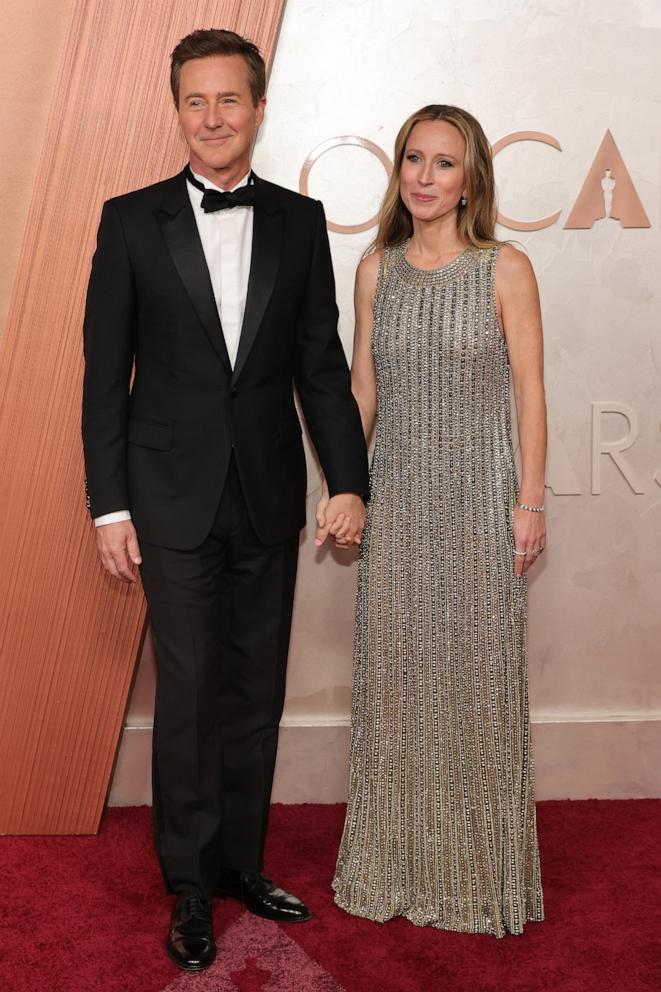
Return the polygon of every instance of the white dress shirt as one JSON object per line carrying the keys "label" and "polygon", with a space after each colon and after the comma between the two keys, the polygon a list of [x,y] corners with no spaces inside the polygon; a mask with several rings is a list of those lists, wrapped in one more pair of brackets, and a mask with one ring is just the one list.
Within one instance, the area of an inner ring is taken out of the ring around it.
{"label": "white dress shirt", "polygon": [[[250,206],[240,206],[208,213],[203,212],[201,205],[203,192],[188,181],[187,188],[209,272],[231,366],[235,365],[245,308],[251,259],[254,208]],[[95,518],[94,523],[98,526],[131,519],[129,510],[118,510]],[[204,177],[194,172],[196,178],[207,187],[224,191]],[[236,189],[247,184],[249,176],[248,172],[232,189]]]}

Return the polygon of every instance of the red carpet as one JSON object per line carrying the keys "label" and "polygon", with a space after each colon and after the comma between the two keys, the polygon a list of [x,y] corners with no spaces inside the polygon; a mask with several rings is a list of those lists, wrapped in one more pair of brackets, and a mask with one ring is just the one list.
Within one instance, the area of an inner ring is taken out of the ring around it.
{"label": "red carpet", "polygon": [[661,989],[661,800],[584,801],[538,803],[538,820],[547,920],[527,927],[523,937],[508,936],[502,940],[417,928],[402,919],[381,925],[350,917],[333,905],[330,884],[344,811],[338,806],[277,806],[273,809],[267,859],[268,873],[310,903],[316,916],[307,924],[279,927],[243,913],[237,903],[216,904],[217,929],[221,936],[218,959],[211,972],[193,976],[179,972],[161,953],[171,903],[164,895],[152,847],[150,809],[109,810],[98,838],[1,838],[0,989],[4,992],[242,992],[506,992],[657,992]]}

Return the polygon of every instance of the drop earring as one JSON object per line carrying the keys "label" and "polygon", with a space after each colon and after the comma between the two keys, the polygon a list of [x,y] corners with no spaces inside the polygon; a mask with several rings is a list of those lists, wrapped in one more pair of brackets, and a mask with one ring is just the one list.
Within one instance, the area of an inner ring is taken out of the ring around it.
{"label": "drop earring", "polygon": [[467,200],[465,195],[462,195],[460,202],[462,207],[465,207],[467,204]]}

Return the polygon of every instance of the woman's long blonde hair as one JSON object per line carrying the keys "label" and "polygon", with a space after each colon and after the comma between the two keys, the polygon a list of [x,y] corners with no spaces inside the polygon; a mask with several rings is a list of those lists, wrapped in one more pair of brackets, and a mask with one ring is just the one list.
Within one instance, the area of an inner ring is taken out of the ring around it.
{"label": "woman's long blonde hair", "polygon": [[395,144],[394,166],[380,210],[377,235],[368,252],[400,244],[412,236],[413,230],[412,218],[400,195],[400,172],[408,140],[415,124],[428,121],[446,121],[457,128],[465,140],[466,148],[464,162],[465,176],[466,206],[458,205],[457,232],[461,240],[469,245],[485,249],[501,243],[494,236],[496,216],[495,187],[490,145],[479,122],[468,112],[452,105],[429,105],[413,113],[400,128]]}

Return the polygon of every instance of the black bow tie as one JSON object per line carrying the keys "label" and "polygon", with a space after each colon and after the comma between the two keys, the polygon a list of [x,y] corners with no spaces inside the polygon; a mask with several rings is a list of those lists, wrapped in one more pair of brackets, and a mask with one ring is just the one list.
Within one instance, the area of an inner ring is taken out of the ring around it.
{"label": "black bow tie", "polygon": [[218,190],[208,188],[196,179],[188,166],[185,171],[186,178],[190,183],[203,192],[201,206],[205,213],[232,208],[236,206],[254,206],[255,198],[254,178],[251,172],[248,184],[233,191],[222,192]]}

